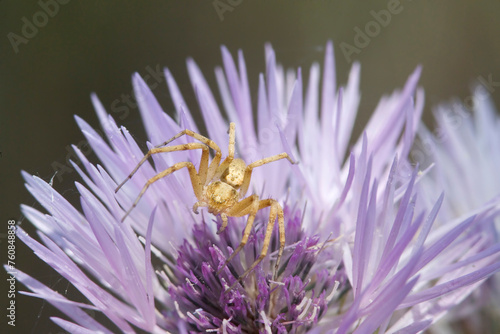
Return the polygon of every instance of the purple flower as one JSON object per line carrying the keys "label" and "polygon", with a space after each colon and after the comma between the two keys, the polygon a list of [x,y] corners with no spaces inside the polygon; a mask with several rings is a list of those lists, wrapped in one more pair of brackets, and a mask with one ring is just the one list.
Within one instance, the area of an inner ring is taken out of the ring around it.
{"label": "purple flower", "polygon": [[[229,289],[245,268],[251,265],[256,254],[260,252],[263,231],[262,226],[257,226],[251,242],[244,249],[241,261],[235,261],[219,276],[215,275],[216,269],[226,261],[224,250],[237,245],[241,238],[242,230],[236,226],[235,231],[224,231],[220,239],[205,225],[195,227],[193,232],[194,242],[185,242],[179,248],[176,266],[172,270],[172,274],[162,276],[169,289],[170,295],[176,306],[175,310],[169,311],[166,317],[169,321],[167,328],[173,331],[203,332],[210,329],[223,328],[228,333],[270,331],[286,333],[292,331],[303,332],[316,326],[319,319],[326,311],[328,303],[337,291],[348,289],[344,270],[339,268],[340,258],[328,243],[333,241],[319,242],[319,236],[309,237],[303,233],[300,212],[286,211],[288,245],[290,249],[287,263],[281,267],[280,282],[270,279],[272,271],[271,262],[267,257],[255,271],[255,276],[243,281],[241,287]],[[273,254],[277,249],[278,241],[274,239]],[[260,222],[266,222],[266,217],[262,216]]]}
{"label": "purple flower", "polygon": [[[285,212],[286,248],[276,277],[272,276],[279,246],[276,225],[268,254],[249,276],[238,282],[238,278],[253,262],[262,248],[269,211],[259,210],[246,247],[224,267],[226,260],[240,242],[247,217],[230,218],[228,228],[219,235],[215,234],[223,221],[202,209],[198,216],[191,211],[196,200],[187,171],[178,171],[151,186],[125,221],[121,221],[148,179],[180,161],[201,162],[199,153],[188,151],[152,155],[153,164],[145,163],[115,195],[116,186],[126,178],[144,154],[125,128],[119,128],[94,95],[92,99],[104,132],[104,138],[77,116],[77,123],[103,165],[94,165],[75,147],[84,168],[74,165],[86,185],[75,183],[81,197],[82,213],[77,210],[43,180],[24,173],[28,189],[45,208],[48,215],[23,205],[23,212],[39,231],[40,243],[20,229],[18,235],[41,258],[72,283],[89,302],[83,304],[71,301],[23,273],[16,277],[34,293],[24,292],[45,299],[66,314],[70,320],[52,319],[69,332],[134,332],[138,330],[156,333],[176,332],[265,333],[373,333],[418,332],[427,328],[472,292],[474,288],[500,268],[500,244],[487,232],[497,214],[498,201],[468,210],[457,216],[437,218],[444,199],[440,186],[427,195],[417,189],[429,176],[429,169],[421,170],[408,160],[423,108],[424,92],[416,87],[421,68],[412,73],[403,89],[381,99],[361,137],[353,141],[352,132],[359,101],[359,64],[354,64],[346,85],[337,89],[332,44],[328,42],[322,76],[318,64],[312,64],[304,90],[301,69],[285,71],[276,61],[272,47],[266,46],[266,75],[260,74],[257,100],[251,98],[243,54],[239,52],[236,64],[227,49],[222,48],[223,68],[215,69],[225,115],[236,124],[236,155],[248,163],[285,151],[300,162],[296,166],[280,160],[255,170],[248,193],[278,200]],[[176,121],[165,114],[144,81],[136,74],[133,79],[136,97],[149,139],[148,148],[159,144],[184,129],[199,131],[169,70],[165,74],[176,112]],[[188,60],[188,71],[207,129],[207,136],[218,144],[224,157],[228,154],[228,124],[203,76],[193,60]],[[105,326],[84,313],[86,309],[102,312],[111,322]],[[182,137],[177,142],[186,143],[193,140]]]}

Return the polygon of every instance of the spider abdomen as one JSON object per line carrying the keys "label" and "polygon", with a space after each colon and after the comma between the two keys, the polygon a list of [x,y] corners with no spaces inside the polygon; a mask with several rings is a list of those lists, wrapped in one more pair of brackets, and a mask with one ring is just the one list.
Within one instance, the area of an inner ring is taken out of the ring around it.
{"label": "spider abdomen", "polygon": [[216,214],[220,213],[226,209],[231,207],[238,202],[239,196],[238,192],[235,188],[228,184],[224,182],[220,181],[215,181],[206,186],[205,192],[206,200],[208,204],[209,212]]}

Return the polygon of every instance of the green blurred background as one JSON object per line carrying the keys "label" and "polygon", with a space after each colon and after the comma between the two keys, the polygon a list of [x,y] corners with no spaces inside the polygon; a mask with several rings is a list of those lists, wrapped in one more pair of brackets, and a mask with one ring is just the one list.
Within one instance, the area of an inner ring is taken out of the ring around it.
{"label": "green blurred background", "polygon": [[[229,6],[224,13],[218,14],[213,1],[103,1],[59,0],[57,14],[42,15],[44,4],[52,2],[1,0],[0,9],[0,164],[2,263],[6,262],[6,235],[8,219],[20,220],[24,229],[33,232],[32,226],[20,215],[19,204],[23,203],[39,207],[24,188],[19,170],[25,170],[48,181],[53,178],[53,187],[78,205],[78,196],[72,183],[79,179],[75,172],[67,171],[54,177],[54,163],[65,164],[69,154],[69,145],[81,143],[83,138],[72,117],[77,114],[94,126],[99,127],[88,95],[95,91],[109,112],[113,102],[132,91],[130,78],[133,71],[145,75],[152,69],[167,67],[171,70],[192,109],[197,112],[185,65],[186,57],[194,58],[215,90],[214,67],[221,64],[219,45],[225,44],[234,55],[239,48],[244,51],[252,92],[256,92],[258,74],[264,71],[264,43],[271,42],[281,63],[287,67],[303,67],[306,78],[312,61],[323,61],[324,44],[331,39],[335,45],[338,83],[344,84],[351,65],[338,46],[343,42],[355,46],[355,27],[365,30],[365,25],[374,19],[371,11],[385,10],[396,1],[278,1],[222,0],[218,2]],[[358,124],[363,125],[381,96],[403,85],[408,76],[418,64],[423,64],[423,73],[420,83],[426,90],[425,121],[432,125],[431,107],[456,96],[463,100],[470,96],[470,86],[480,77],[500,82],[500,1],[447,0],[438,2],[401,0],[389,23],[371,38],[369,44],[351,57],[362,64],[361,84],[362,98]],[[34,298],[17,296],[17,324],[14,333],[56,333],[63,332],[47,318],[57,313],[50,305]],[[17,245],[17,266],[62,293],[71,294],[75,290],[40,261],[19,241]],[[137,110],[132,108],[126,118],[122,112],[114,114],[117,122],[129,128],[139,142],[144,142],[145,136]],[[174,109],[163,80],[153,91],[166,111],[170,112]],[[1,279],[2,310],[7,305],[5,279]],[[500,106],[500,83],[491,94],[496,104]],[[37,31],[22,30],[27,22],[39,24]],[[2,311],[2,328],[6,319]],[[19,283],[18,290],[25,290]]]}

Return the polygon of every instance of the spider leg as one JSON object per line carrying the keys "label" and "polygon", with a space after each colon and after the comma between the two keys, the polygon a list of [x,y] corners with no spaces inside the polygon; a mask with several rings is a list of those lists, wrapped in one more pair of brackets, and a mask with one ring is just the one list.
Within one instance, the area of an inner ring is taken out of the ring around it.
{"label": "spider leg", "polygon": [[189,143],[187,144],[164,147],[155,147],[149,150],[147,153],[123,182],[121,182],[115,190],[115,193],[128,181],[147,160],[150,157],[154,154],[171,152],[189,150],[202,149],[202,156],[200,164],[200,169],[199,173],[206,176],[208,162],[209,152],[209,148],[206,144],[198,143]]}
{"label": "spider leg", "polygon": [[242,184],[240,189],[240,193],[242,196],[247,192],[250,182],[251,176],[253,169],[254,168],[273,162],[283,159],[285,159],[289,160],[291,164],[296,164],[287,153],[284,152],[276,155],[259,160],[252,163],[248,165],[245,171],[244,180]]}
{"label": "spider leg", "polygon": [[228,224],[228,218],[226,214],[225,213],[221,213],[222,224],[220,228],[217,232],[217,234],[219,234],[223,232],[226,228]]}
{"label": "spider leg", "polygon": [[276,278],[280,261],[282,256],[285,244],[284,216],[283,211],[281,207],[278,202],[272,199],[268,199],[259,201],[259,210],[266,207],[271,206],[269,220],[266,230],[263,247],[259,256],[249,268],[242,274],[238,280],[239,281],[248,275],[262,260],[267,254],[270,241],[274,227],[276,217],[278,217],[279,232],[280,242],[280,246],[274,272],[274,278]]}
{"label": "spider leg", "polygon": [[200,141],[216,151],[220,152],[220,149],[217,144],[210,139],[206,137],[191,130],[185,129],[166,141],[161,144],[155,146],[155,148],[157,148],[168,145],[169,143],[182,136],[185,135],[189,136]]}
{"label": "spider leg", "polygon": [[[215,155],[213,159],[208,168],[208,171],[205,177],[200,175],[204,185],[206,181],[203,181],[203,179],[211,180],[221,160],[221,155],[222,157],[221,151],[219,147],[215,142],[208,138],[191,130],[185,129],[177,134],[173,137],[159,145],[155,146],[155,148],[161,147],[166,145],[184,135],[186,135],[198,140],[211,148],[216,151]],[[208,157],[207,159],[207,165],[208,163]]]}
{"label": "spider leg", "polygon": [[198,210],[199,207],[208,207],[208,204],[207,203],[202,201],[199,201],[194,204],[192,209],[195,214],[198,214],[199,213]]}
{"label": "spider leg", "polygon": [[[278,218],[279,239],[280,246],[275,266],[274,278],[276,278],[278,273],[278,269],[284,249],[285,245],[285,235],[284,214],[283,210],[280,204],[276,201],[272,199],[269,199],[261,201],[261,206],[258,208],[260,209],[266,206],[271,206],[271,210],[269,218],[268,229],[270,224],[274,225],[276,218],[276,214]],[[272,232],[273,228],[271,228],[271,232],[268,230],[266,232],[266,236],[264,243],[266,243],[266,238],[268,240],[267,244],[269,244],[269,239],[267,234]],[[265,251],[267,252],[267,248]]]}
{"label": "spider leg", "polygon": [[232,122],[230,124],[229,132],[228,130],[229,136],[228,155],[229,156],[234,157],[235,147],[235,124],[236,123]]}
{"label": "spider leg", "polygon": [[189,173],[193,188],[195,194],[198,199],[202,198],[202,185],[199,177],[194,166],[191,162],[181,162],[175,164],[158,174],[148,180],[131,207],[126,213],[122,219],[122,223],[130,213],[137,205],[139,201],[150,185],[155,182],[184,167],[188,168]]}
{"label": "spider leg", "polygon": [[224,159],[224,160],[218,167],[214,174],[213,178],[219,178],[222,174],[228,167],[233,160],[234,159],[235,147],[235,124],[236,123],[232,122],[230,123],[229,134],[228,156]]}
{"label": "spider leg", "polygon": [[236,249],[226,260],[223,266],[217,271],[217,275],[221,274],[220,273],[228,264],[241,250],[246,244],[252,228],[254,220],[256,214],[259,209],[259,198],[257,195],[253,195],[246,198],[235,204],[227,214],[228,216],[239,217],[249,214],[247,222],[242,239],[239,246]]}

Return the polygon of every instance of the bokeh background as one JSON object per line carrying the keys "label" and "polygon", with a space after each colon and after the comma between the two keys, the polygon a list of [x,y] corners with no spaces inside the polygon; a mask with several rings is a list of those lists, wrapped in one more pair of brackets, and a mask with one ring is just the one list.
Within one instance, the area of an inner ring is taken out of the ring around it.
{"label": "bokeh background", "polygon": [[[426,0],[342,1],[269,1],[259,0],[173,1],[164,0],[138,1],[43,0],[39,1],[0,0],[0,212],[1,260],[5,264],[7,251],[5,240],[8,219],[16,219],[28,231],[34,231],[20,213],[19,204],[23,203],[39,207],[24,188],[20,170],[25,170],[46,180],[53,180],[53,187],[78,205],[74,182],[79,179],[74,171],[61,168],[72,156],[69,144],[85,144],[72,115],[77,114],[98,128],[98,123],[89,99],[90,92],[96,92],[107,109],[112,112],[117,122],[128,127],[140,143],[145,139],[137,108],[116,109],[125,105],[123,98],[132,95],[131,75],[134,71],[144,75],[167,66],[171,70],[192,109],[198,112],[184,62],[187,57],[194,57],[210,84],[216,89],[213,68],[221,64],[219,45],[226,45],[234,56],[238,49],[244,50],[252,92],[256,93],[258,74],[264,71],[264,43],[271,42],[279,60],[285,67],[303,67],[306,78],[312,61],[323,61],[324,44],[331,39],[335,45],[338,83],[344,84],[353,59],[362,63],[362,73],[359,124],[363,125],[382,95],[402,86],[408,76],[418,64],[423,64],[423,73],[420,83],[426,90],[425,120],[432,126],[431,107],[455,97],[464,102],[470,95],[470,86],[480,78],[491,83],[493,101],[500,107],[500,1],[443,0],[438,2]],[[58,314],[50,305],[40,300],[18,295],[16,301],[17,328],[4,327],[6,318],[1,311],[2,327],[13,333],[58,333],[63,332],[49,320],[49,316]],[[62,293],[73,294],[73,288],[18,241],[16,266]],[[365,31],[366,25],[375,20],[372,11],[377,12],[396,6],[398,13],[391,15],[390,21],[377,32],[373,31],[368,44],[349,57],[345,56],[339,46],[343,42],[355,47],[355,28]],[[162,76],[150,81],[159,85],[153,90],[166,112],[174,110]],[[2,311],[6,306],[6,275],[2,274],[1,289]],[[54,176],[55,168],[61,171]],[[18,290],[25,290],[19,283]]]}

